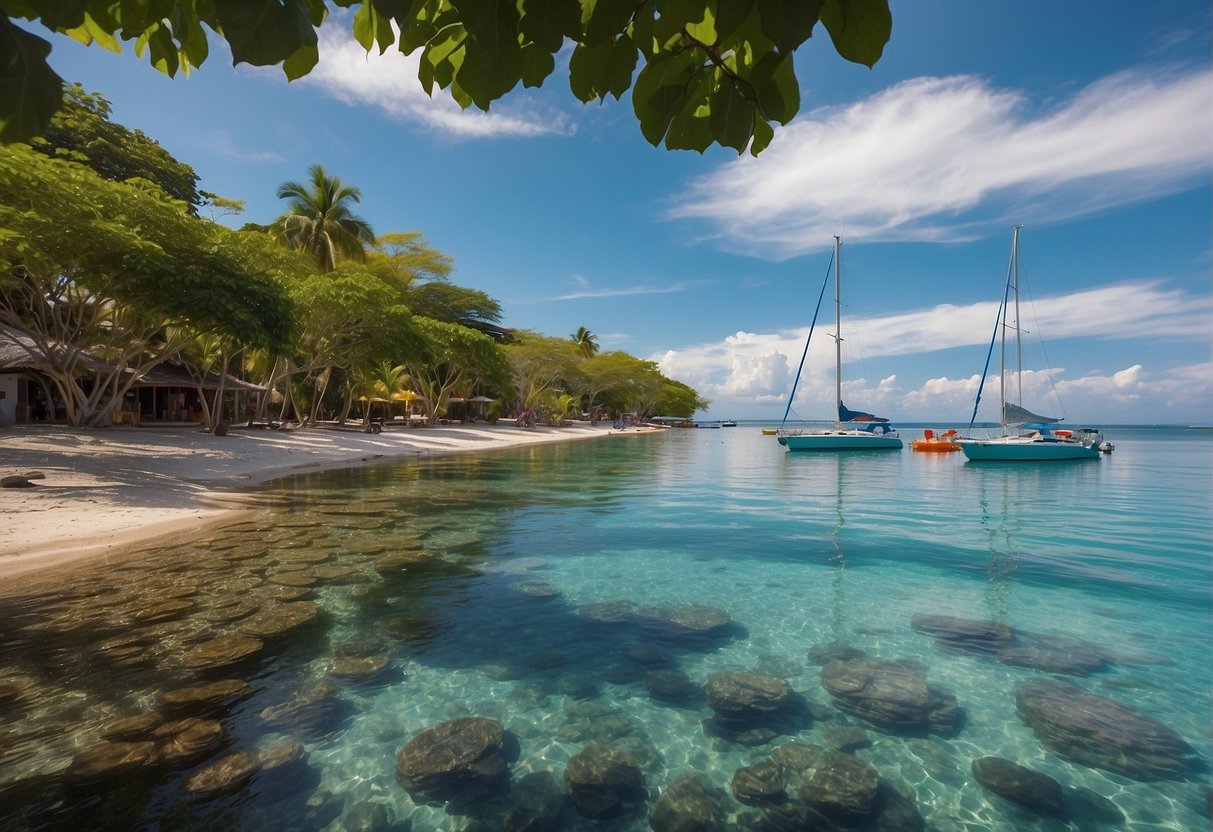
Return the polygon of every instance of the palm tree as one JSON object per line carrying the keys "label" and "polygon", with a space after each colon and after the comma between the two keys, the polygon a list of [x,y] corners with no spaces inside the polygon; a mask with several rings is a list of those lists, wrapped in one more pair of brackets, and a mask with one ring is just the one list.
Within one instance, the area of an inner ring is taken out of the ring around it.
{"label": "palm tree", "polygon": [[290,199],[288,212],[276,220],[273,227],[275,237],[287,245],[307,252],[316,258],[321,273],[332,271],[341,257],[362,261],[365,257],[364,245],[374,243],[374,234],[369,224],[350,210],[350,203],[360,203],[361,193],[356,187],[345,185],[336,177],[329,177],[319,164],[309,167],[310,181],[307,185],[292,181],[280,185],[277,194],[279,198]]}
{"label": "palm tree", "polygon": [[580,326],[577,331],[569,336],[584,357],[588,358],[597,354],[599,350],[598,340],[596,336],[584,326]]}

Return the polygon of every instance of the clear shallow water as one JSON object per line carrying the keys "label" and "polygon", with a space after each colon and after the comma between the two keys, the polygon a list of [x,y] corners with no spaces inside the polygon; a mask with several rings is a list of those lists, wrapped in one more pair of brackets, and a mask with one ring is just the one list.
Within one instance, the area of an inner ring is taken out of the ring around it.
{"label": "clear shallow water", "polygon": [[[1107,431],[1118,450],[1098,462],[1003,466],[910,452],[837,455],[791,455],[752,427],[631,437],[296,478],[265,490],[265,512],[195,543],[144,553],[102,568],[0,587],[0,827],[13,828],[197,829],[343,829],[376,812],[413,830],[499,828],[509,796],[455,811],[414,801],[395,779],[395,756],[420,730],[457,716],[493,717],[510,733],[509,781],[546,770],[559,779],[572,756],[596,741],[624,749],[640,766],[651,803],[669,784],[693,772],[728,792],[734,773],[788,742],[831,746],[843,725],[862,728],[870,744],[853,752],[916,804],[929,829],[1197,829],[1206,827],[1208,769],[1196,768],[1185,781],[1144,782],[1061,758],[1046,748],[1016,713],[1015,684],[1050,674],[940,649],[934,638],[909,626],[914,614],[941,614],[1002,622],[1020,632],[1080,638],[1106,658],[1103,670],[1086,677],[1054,676],[1138,710],[1172,729],[1210,760],[1213,432],[1154,428]],[[834,707],[808,650],[837,641],[882,659],[919,661],[931,683],[952,690],[967,719],[956,737],[890,735]],[[245,699],[199,715],[222,725],[223,741],[186,762],[139,764],[98,784],[63,786],[74,757],[94,747],[117,718],[164,711],[161,694],[218,678],[247,680]],[[704,728],[713,711],[700,699],[670,705],[649,696],[639,658],[673,665],[698,686],[715,673],[742,670],[786,679],[813,711],[764,743],[732,742]],[[1043,818],[992,795],[975,782],[969,763],[994,754],[1054,777],[1068,793],[1085,788],[1112,801],[1123,821],[1099,823],[1089,810],[1063,820]],[[214,672],[190,670],[191,650],[242,629],[264,605],[315,603],[315,619],[266,642],[254,659]],[[214,796],[187,796],[184,785],[195,773],[234,751],[255,753],[298,741],[306,756],[277,776],[271,766]],[[662,617],[691,604],[726,611],[731,624],[704,632],[673,628]],[[330,675],[341,654],[386,656],[388,668],[368,681]],[[647,829],[643,810],[608,821],[588,821],[567,807],[554,828]],[[401,551],[427,556],[402,578],[384,580],[375,561]],[[755,809],[732,801],[730,823]]]}

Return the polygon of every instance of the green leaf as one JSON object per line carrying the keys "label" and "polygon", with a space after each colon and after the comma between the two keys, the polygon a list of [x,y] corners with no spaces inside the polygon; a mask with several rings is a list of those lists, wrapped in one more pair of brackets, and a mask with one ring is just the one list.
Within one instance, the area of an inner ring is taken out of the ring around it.
{"label": "green leaf", "polygon": [[575,38],[581,33],[581,8],[577,0],[526,0],[525,4],[521,4],[522,15],[519,22],[519,29],[530,41],[551,53],[555,53],[561,48],[566,37]]}
{"label": "green leaf", "polygon": [[294,80],[307,75],[318,62],[319,55],[317,44],[305,44],[283,62],[283,70],[288,80]]}
{"label": "green leaf", "polygon": [[754,103],[745,97],[737,82],[726,76],[720,78],[720,84],[713,93],[710,100],[711,112],[709,118],[709,125],[715,140],[723,146],[732,147],[740,153],[744,151],[751,138],[756,114]]}
{"label": "green leaf", "polygon": [[525,86],[531,88],[539,88],[545,79],[554,71],[555,65],[554,56],[545,49],[531,42],[522,48],[523,62],[522,80]]}
{"label": "green leaf", "polygon": [[648,63],[637,75],[632,94],[634,112],[640,121],[642,134],[654,146],[659,145],[669,128],[671,121],[686,101],[688,83],[703,64],[694,55],[695,50],[688,50],[680,53],[662,53]]}
{"label": "green leaf", "polygon": [[381,55],[396,41],[389,17],[379,12],[373,0],[368,0],[361,4],[355,13],[353,23],[353,34],[358,43],[368,52],[377,44]]}
{"label": "green leaf", "polygon": [[444,89],[450,86],[457,71],[462,66],[464,55],[463,44],[467,37],[467,33],[462,24],[453,23],[444,27],[430,42],[423,53],[421,63],[422,74],[420,79],[424,88],[431,96],[434,83]]}
{"label": "green leaf", "polygon": [[765,149],[770,143],[774,136],[774,130],[768,122],[761,117],[756,117],[754,123],[754,133],[749,148],[751,156],[757,157],[761,151]]}
{"label": "green leaf", "polygon": [[794,68],[794,57],[792,53],[782,54],[778,52],[770,52],[760,60],[748,77],[757,94],[761,118],[787,124],[798,111],[800,103],[800,91]]}
{"label": "green leaf", "polygon": [[762,31],[776,46],[780,51],[789,52],[797,48],[809,37],[820,16],[822,7],[826,0],[758,0]]}
{"label": "green leaf", "polygon": [[848,60],[871,67],[879,60],[891,35],[892,19],[887,0],[825,0],[821,13],[821,20],[829,33],[839,55]]}
{"label": "green leaf", "polygon": [[697,72],[687,86],[683,106],[671,121],[665,141],[668,150],[693,150],[702,154],[714,141],[709,121],[710,107],[710,99],[716,80],[716,74],[713,69],[704,67]]}
{"label": "green leaf", "polygon": [[63,81],[45,62],[52,48],[47,42],[11,24],[7,16],[0,14],[0,142],[13,142],[22,141],[42,133],[63,101]]}
{"label": "green leaf", "polygon": [[575,95],[584,102],[597,98],[604,100],[608,94],[620,99],[630,86],[637,59],[636,49],[630,37],[625,34],[614,40],[591,45],[578,45],[571,56],[569,70],[570,86]]}
{"label": "green leaf", "polygon": [[315,47],[317,43],[316,33],[310,20],[310,9],[303,0],[213,0],[222,32],[232,50],[233,64],[246,63],[258,66],[274,65],[294,57],[296,68],[306,63],[306,57],[298,57],[301,49],[306,46]]}
{"label": "green leaf", "polygon": [[490,104],[511,90],[522,80],[523,58],[518,36],[518,17],[516,5],[512,0],[454,0],[453,5],[459,13],[468,32],[463,65],[457,74],[459,85],[481,109],[488,110]]}
{"label": "green leaf", "polygon": [[636,4],[627,0],[581,0],[581,21],[583,38],[581,42],[585,44],[596,44],[612,38],[624,32],[636,8]]}

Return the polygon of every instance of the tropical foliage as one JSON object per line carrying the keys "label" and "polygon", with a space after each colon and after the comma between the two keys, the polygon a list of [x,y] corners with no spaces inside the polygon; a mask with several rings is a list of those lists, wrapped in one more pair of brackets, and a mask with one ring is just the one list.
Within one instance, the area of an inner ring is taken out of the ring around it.
{"label": "tropical foliage", "polygon": [[706,404],[691,390],[662,376],[654,365],[620,352],[597,355],[597,338],[583,326],[568,339],[502,329],[500,304],[482,291],[453,284],[451,257],[429,247],[418,231],[371,238],[369,227],[347,210],[359,193],[314,166],[308,187],[289,182],[281,189],[293,200],[291,213],[270,226],[248,225],[239,232],[198,216],[194,210],[203,198],[192,171],[143,135],[110,123],[104,99],[73,89],[72,102],[56,121],[57,141],[0,146],[0,326],[0,336],[21,342],[73,424],[101,426],[147,373],[168,361],[185,368],[201,402],[204,428],[215,429],[233,414],[224,393],[230,377],[240,375],[264,389],[249,417],[309,424],[336,418],[343,423],[359,400],[364,428],[371,426],[371,402],[415,401],[430,419],[453,416],[453,399],[493,400],[496,412],[534,412],[557,424],[583,411],[690,413]]}
{"label": "tropical foliage", "polygon": [[[775,125],[786,125],[799,111],[801,97],[793,56],[821,23],[841,58],[871,67],[880,58],[893,26],[887,0],[407,0],[335,0],[337,6],[352,8],[353,35],[366,50],[420,52],[418,79],[429,95],[441,88],[463,107],[484,109],[519,86],[539,87],[556,71],[556,54],[572,43],[567,75],[572,93],[583,102],[621,97],[628,91],[643,136],[654,145],[701,151],[714,143],[757,155],[772,140]],[[209,56],[208,29],[224,38],[235,63],[280,67],[291,81],[311,72],[319,58],[317,29],[330,18],[325,0],[197,1],[193,0],[0,0],[0,141],[23,140],[40,133],[60,104],[63,84],[48,64],[50,44],[11,21],[30,20],[84,42],[120,52],[122,40],[134,40],[136,53],[168,76],[200,66]]]}
{"label": "tropical foliage", "polygon": [[289,200],[288,212],[277,219],[271,229],[275,238],[289,247],[297,249],[313,257],[321,273],[332,272],[340,259],[365,260],[365,246],[374,243],[374,233],[367,222],[353,213],[349,204],[361,202],[360,191],[327,174],[319,164],[309,168],[309,183],[290,181],[279,186],[277,197]]}

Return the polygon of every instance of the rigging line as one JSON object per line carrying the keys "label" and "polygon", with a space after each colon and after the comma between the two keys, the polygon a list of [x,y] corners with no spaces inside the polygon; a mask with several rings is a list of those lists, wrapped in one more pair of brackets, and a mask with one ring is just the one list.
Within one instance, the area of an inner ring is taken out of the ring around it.
{"label": "rigging line", "polygon": [[[996,320],[988,350],[982,376],[975,400],[973,410],[967,430],[971,432],[976,419],[984,386],[988,373],[989,365],[992,355],[993,349],[998,337],[999,329],[1004,323],[1010,291],[1010,265],[1008,271],[1008,278],[1004,284],[1004,294]],[[1000,413],[1000,421],[1002,417]]]}
{"label": "rigging line", "polygon": [[787,420],[788,415],[791,409],[811,339],[829,280],[830,274],[834,261],[834,254],[832,248],[831,255],[813,318],[811,323],[798,369],[790,393],[784,416],[781,425],[781,430]]}

